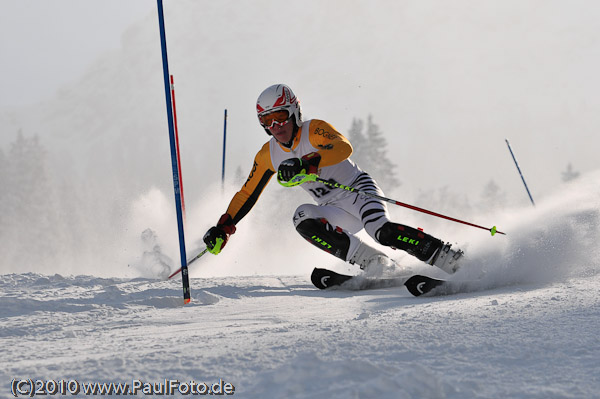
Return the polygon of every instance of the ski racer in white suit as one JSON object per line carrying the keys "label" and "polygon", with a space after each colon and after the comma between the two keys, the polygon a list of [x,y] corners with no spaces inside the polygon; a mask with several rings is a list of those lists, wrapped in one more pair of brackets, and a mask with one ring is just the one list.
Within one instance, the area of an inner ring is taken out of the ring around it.
{"label": "ski racer in white suit", "polygon": [[[210,253],[217,254],[225,247],[230,235],[235,232],[237,223],[247,214],[256,202],[272,175],[276,173],[279,181],[288,182],[299,174],[317,174],[320,178],[383,196],[382,191],[368,173],[364,172],[349,158],[353,150],[349,141],[327,122],[320,120],[303,120],[299,100],[287,85],[277,84],[266,88],[260,95],[256,104],[259,122],[271,139],[260,149],[255,158],[251,173],[240,191],[235,194],[226,211],[215,226],[209,229],[203,238]],[[457,270],[459,257],[464,253],[417,229],[390,221],[386,203],[380,200],[339,189],[331,188],[321,183],[312,181],[299,185],[312,196],[316,204],[304,204],[297,208],[293,216],[293,222],[298,233],[318,248],[361,268],[368,270],[376,264],[390,264],[386,255],[365,243],[354,234],[363,229],[380,244],[403,250],[423,261],[452,273]]]}

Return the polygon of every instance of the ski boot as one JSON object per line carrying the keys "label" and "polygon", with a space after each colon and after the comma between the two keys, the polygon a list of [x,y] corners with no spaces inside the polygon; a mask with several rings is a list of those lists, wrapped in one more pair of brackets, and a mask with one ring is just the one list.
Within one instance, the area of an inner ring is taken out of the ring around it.
{"label": "ski boot", "polygon": [[362,242],[361,242],[352,257],[347,261],[351,264],[356,264],[369,276],[379,276],[393,272],[395,269],[395,262],[382,252]]}
{"label": "ski boot", "polygon": [[459,266],[459,261],[465,253],[461,249],[457,250],[451,249],[451,244],[447,243],[443,243],[443,244],[426,263],[437,267],[449,274],[453,274],[458,270]]}

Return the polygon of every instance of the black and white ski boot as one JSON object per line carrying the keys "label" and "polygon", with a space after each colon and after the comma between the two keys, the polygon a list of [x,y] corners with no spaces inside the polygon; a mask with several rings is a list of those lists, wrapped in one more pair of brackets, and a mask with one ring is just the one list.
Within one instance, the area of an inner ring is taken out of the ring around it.
{"label": "black and white ski boot", "polygon": [[458,270],[460,261],[464,254],[464,252],[459,249],[455,250],[451,248],[451,244],[446,243],[441,246],[427,262],[429,264],[437,267],[449,274],[453,274]]}

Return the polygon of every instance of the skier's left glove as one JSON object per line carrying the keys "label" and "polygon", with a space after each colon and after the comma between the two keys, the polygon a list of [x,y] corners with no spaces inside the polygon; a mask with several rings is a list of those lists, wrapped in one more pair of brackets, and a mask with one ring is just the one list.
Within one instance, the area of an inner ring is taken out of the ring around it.
{"label": "skier's left glove", "polygon": [[318,166],[322,157],[316,152],[312,152],[300,158],[292,158],[285,160],[279,165],[278,172],[278,180],[281,182],[288,182],[294,178],[297,174],[316,174],[318,170]]}
{"label": "skier's left glove", "polygon": [[207,246],[208,251],[215,255],[219,254],[226,244],[230,235],[235,233],[236,228],[230,215],[225,212],[220,218],[216,226],[210,228],[203,237],[203,240]]}

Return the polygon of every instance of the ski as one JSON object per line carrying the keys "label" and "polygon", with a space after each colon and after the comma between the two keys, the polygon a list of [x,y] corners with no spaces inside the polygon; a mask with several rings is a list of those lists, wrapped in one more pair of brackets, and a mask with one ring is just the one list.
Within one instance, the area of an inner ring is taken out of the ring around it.
{"label": "ski", "polygon": [[448,281],[433,278],[421,275],[412,275],[404,284],[407,288],[410,293],[415,296],[419,296],[425,294],[429,292],[435,288],[446,284]]}
{"label": "ski", "polygon": [[318,289],[326,289],[332,287],[340,287],[357,290],[362,290],[384,288],[405,286],[412,295],[419,296],[427,293],[435,288],[445,284],[447,280],[442,280],[420,275],[405,276],[399,277],[370,278],[360,275],[356,276],[341,274],[327,269],[319,268],[315,268],[311,275],[311,281]]}

